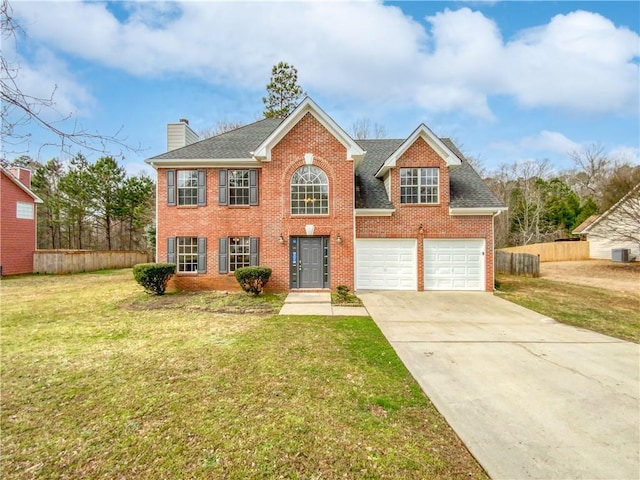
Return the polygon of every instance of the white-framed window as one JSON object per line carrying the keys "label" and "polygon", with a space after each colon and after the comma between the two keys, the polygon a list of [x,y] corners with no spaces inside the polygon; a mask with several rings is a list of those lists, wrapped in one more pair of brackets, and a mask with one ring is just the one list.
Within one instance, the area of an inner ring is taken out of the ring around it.
{"label": "white-framed window", "polygon": [[400,199],[402,204],[439,204],[439,169],[434,167],[428,168],[401,168],[400,171]]}
{"label": "white-framed window", "polygon": [[229,272],[233,272],[239,268],[251,266],[250,257],[250,237],[229,237]]}
{"label": "white-framed window", "polygon": [[16,218],[21,219],[25,219],[34,220],[34,204],[26,202],[17,202],[16,207]]}
{"label": "white-framed window", "polygon": [[294,172],[290,182],[291,204],[291,213],[294,215],[317,215],[328,214],[329,194],[328,178],[324,171],[318,167],[313,165],[304,165]]}
{"label": "white-framed window", "polygon": [[228,173],[229,199],[229,205],[250,205],[250,178],[249,170],[229,170]]}
{"label": "white-framed window", "polygon": [[198,272],[198,237],[177,237],[177,272]]}
{"label": "white-framed window", "polygon": [[181,170],[177,172],[178,205],[197,205],[198,201],[198,174],[197,170]]}

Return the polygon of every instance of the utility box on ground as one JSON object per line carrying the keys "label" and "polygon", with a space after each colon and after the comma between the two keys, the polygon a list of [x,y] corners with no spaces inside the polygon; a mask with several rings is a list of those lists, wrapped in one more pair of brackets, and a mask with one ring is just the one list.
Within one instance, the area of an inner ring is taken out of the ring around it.
{"label": "utility box on ground", "polygon": [[630,262],[630,249],[612,249],[612,261],[617,262],[621,262],[625,263]]}

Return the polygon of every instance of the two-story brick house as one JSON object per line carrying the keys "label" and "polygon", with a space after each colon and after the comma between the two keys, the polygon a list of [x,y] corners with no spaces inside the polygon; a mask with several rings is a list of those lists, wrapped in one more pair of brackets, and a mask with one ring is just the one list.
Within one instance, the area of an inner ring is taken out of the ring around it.
{"label": "two-story brick house", "polygon": [[238,289],[233,273],[236,268],[260,264],[274,269],[268,288],[277,291],[297,289],[333,289],[342,283],[354,289],[457,290],[493,290],[493,217],[505,209],[451,142],[438,137],[422,124],[406,139],[354,140],[309,98],[305,99],[286,119],[266,119],[199,142],[186,121],[168,125],[168,152],[146,160],[157,170],[157,261],[175,262],[179,267],[172,286],[183,289]]}
{"label": "two-story brick house", "polygon": [[0,276],[29,273],[33,273],[33,254],[37,247],[37,204],[43,202],[31,189],[31,170],[16,167],[11,169],[0,168]]}

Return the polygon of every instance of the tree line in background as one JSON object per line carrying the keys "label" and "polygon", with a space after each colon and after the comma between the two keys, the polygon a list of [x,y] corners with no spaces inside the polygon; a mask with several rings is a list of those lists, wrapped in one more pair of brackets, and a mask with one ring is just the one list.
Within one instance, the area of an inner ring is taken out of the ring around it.
{"label": "tree line in background", "polygon": [[[640,166],[634,165],[628,160],[613,158],[607,155],[603,146],[594,144],[569,154],[576,167],[563,173],[554,174],[548,160],[533,160],[500,166],[496,171],[483,175],[491,189],[509,209],[495,219],[495,244],[497,248],[566,239],[572,237],[571,232],[591,215],[605,212],[640,183]],[[633,194],[640,195],[640,190],[636,189]]]}
{"label": "tree line in background", "polygon": [[28,168],[32,171],[31,188],[43,201],[37,210],[38,248],[43,249],[139,250],[147,252],[149,243],[155,243],[154,217],[155,213],[155,183],[147,175],[127,176],[123,167],[111,156],[103,156],[91,164],[83,154],[78,153],[66,164],[55,157],[43,164],[25,156],[17,158],[11,165]]}

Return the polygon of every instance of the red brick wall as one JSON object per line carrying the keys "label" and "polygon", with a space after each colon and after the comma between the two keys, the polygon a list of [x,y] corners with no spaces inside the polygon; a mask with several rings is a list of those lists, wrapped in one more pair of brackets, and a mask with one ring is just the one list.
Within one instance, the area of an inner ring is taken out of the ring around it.
{"label": "red brick wall", "polygon": [[[423,239],[450,238],[483,238],[486,242],[485,267],[486,276],[485,289],[490,292],[494,288],[493,265],[493,239],[492,216],[449,216],[449,169],[441,158],[423,139],[419,138],[397,162],[396,167],[391,169],[391,199],[396,209],[391,217],[356,217],[356,238],[418,238],[418,290],[424,290],[423,268],[424,262]],[[407,167],[439,167],[440,204],[436,205],[409,205],[400,203],[400,188],[399,169]],[[418,233],[421,224],[423,228],[423,234]]]}
{"label": "red brick wall", "polygon": [[[354,287],[353,249],[354,165],[346,157],[346,148],[308,112],[272,150],[270,162],[264,162],[259,172],[259,205],[248,207],[218,206],[218,168],[207,169],[207,207],[179,207],[166,205],[166,169],[158,169],[158,192],[157,261],[166,261],[166,237],[189,236],[207,237],[207,274],[176,274],[169,288],[234,290],[239,288],[232,274],[218,274],[218,238],[232,236],[260,237],[260,264],[274,269],[267,290],[274,291],[285,291],[289,289],[289,236],[305,236],[305,224],[315,224],[315,236],[330,236],[330,276],[332,289],[342,283]],[[323,169],[329,179],[329,214],[324,216],[302,217],[292,216],[290,212],[290,179],[295,170],[304,164],[305,153],[314,154],[313,164]],[[337,245],[336,238],[339,232],[343,242]],[[284,244],[279,243],[280,234],[285,238]]]}
{"label": "red brick wall", "polygon": [[16,218],[16,209],[17,202],[24,202],[34,204],[33,198],[21,189],[3,173],[0,173],[1,180],[0,187],[0,261],[2,267],[2,275],[29,273],[33,272],[33,253],[36,248],[36,210],[34,205],[34,220]]}

